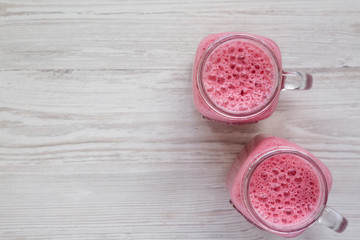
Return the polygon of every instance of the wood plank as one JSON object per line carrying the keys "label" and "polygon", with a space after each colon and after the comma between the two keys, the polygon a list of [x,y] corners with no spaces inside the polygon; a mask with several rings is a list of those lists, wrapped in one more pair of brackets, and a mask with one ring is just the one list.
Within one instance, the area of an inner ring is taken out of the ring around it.
{"label": "wood plank", "polygon": [[280,2],[274,6],[269,3],[263,4],[248,2],[234,9],[236,2],[226,2],[220,6],[216,2],[208,1],[197,3],[186,2],[173,4],[164,4],[164,1],[144,1],[134,5],[132,1],[116,4],[113,0],[106,3],[101,1],[96,4],[45,4],[22,2],[3,4],[0,14],[0,51],[1,57],[0,62],[1,69],[188,69],[191,65],[197,45],[202,38],[211,33],[226,31],[236,31],[253,32],[270,37],[278,43],[283,53],[285,67],[294,68],[360,66],[360,59],[357,53],[360,49],[360,7],[357,1],[341,2],[335,1],[330,4],[326,2],[298,4],[289,3],[285,1]]}

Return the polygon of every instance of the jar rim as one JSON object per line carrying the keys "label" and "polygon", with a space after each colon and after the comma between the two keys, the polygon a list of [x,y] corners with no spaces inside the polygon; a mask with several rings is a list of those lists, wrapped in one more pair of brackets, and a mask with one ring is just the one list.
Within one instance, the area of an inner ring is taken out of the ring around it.
{"label": "jar rim", "polygon": [[[281,88],[281,84],[282,76],[280,64],[275,54],[268,44],[259,38],[255,36],[247,34],[240,33],[236,34],[230,34],[222,37],[217,40],[213,43],[206,49],[199,62],[197,68],[197,84],[200,94],[202,98],[210,109],[216,113],[228,119],[233,120],[245,120],[254,118],[260,115],[264,112],[267,111],[272,104],[276,99],[276,97]],[[273,90],[271,95],[264,104],[260,107],[249,112],[243,113],[234,113],[226,110],[216,105],[212,99],[208,95],[205,90],[202,79],[203,79],[203,70],[206,62],[208,58],[215,49],[224,43],[236,39],[245,39],[249,41],[253,42],[261,46],[268,54],[274,64],[277,76],[276,85]]]}
{"label": "jar rim", "polygon": [[[305,229],[316,222],[318,220],[327,204],[328,194],[328,188],[326,178],[323,172],[318,164],[314,158],[308,154],[299,150],[291,148],[285,148],[281,149],[275,149],[265,153],[261,153],[255,157],[256,160],[250,165],[246,174],[244,177],[243,186],[243,198],[246,209],[248,209],[250,215],[252,219],[256,221],[256,223],[260,225],[260,227],[270,232],[277,233],[291,233],[300,231]],[[319,201],[318,208],[314,214],[301,224],[295,225],[289,227],[283,226],[278,227],[273,225],[268,224],[262,217],[257,214],[250,200],[248,189],[249,189],[250,179],[252,175],[259,165],[266,160],[276,155],[280,155],[281,154],[288,154],[295,155],[301,158],[311,165],[314,169],[318,175],[320,183],[320,190],[321,200]]]}

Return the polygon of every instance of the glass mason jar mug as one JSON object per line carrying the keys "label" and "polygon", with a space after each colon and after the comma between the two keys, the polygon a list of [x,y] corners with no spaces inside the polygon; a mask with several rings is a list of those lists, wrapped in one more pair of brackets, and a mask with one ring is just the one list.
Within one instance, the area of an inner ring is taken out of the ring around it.
{"label": "glass mason jar mug", "polygon": [[231,203],[247,220],[263,230],[285,237],[294,237],[300,234],[315,222],[319,222],[338,232],[344,231],[347,225],[347,220],[331,208],[326,206],[329,192],[332,185],[332,177],[330,172],[326,166],[317,158],[302,148],[290,142],[280,138],[274,137],[267,137],[264,135],[258,135],[245,146],[234,163],[228,176],[227,183],[227,187],[231,197]]}
{"label": "glass mason jar mug", "polygon": [[282,67],[281,56],[279,47],[270,39],[255,34],[237,33],[220,33],[210,35],[201,41],[197,50],[193,71],[193,92],[195,105],[200,113],[206,118],[219,121],[238,124],[256,122],[270,116],[276,108],[281,90],[306,90],[311,88],[312,84],[312,75],[300,72],[283,72]]}

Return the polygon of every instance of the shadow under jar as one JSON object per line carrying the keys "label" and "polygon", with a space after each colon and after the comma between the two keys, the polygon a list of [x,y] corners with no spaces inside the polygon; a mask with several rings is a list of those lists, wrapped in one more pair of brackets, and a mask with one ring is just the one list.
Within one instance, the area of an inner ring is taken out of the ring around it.
{"label": "shadow under jar", "polygon": [[195,105],[200,113],[206,118],[227,123],[240,124],[256,122],[270,116],[276,108],[281,90],[306,90],[311,88],[312,82],[312,76],[301,72],[283,72],[282,67],[281,56],[279,47],[270,39],[255,34],[235,33],[220,33],[210,35],[201,41],[197,50],[193,71],[193,93]]}

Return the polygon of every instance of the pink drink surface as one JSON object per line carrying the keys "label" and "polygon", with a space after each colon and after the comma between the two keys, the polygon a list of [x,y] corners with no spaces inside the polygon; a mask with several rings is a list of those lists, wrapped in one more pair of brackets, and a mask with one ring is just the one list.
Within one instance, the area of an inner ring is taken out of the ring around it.
{"label": "pink drink surface", "polygon": [[217,47],[209,56],[204,66],[203,75],[203,85],[208,96],[215,105],[226,111],[234,113],[246,113],[261,108],[269,99],[275,90],[276,86],[277,77],[275,73],[276,69],[273,61],[267,52],[263,48],[252,42],[245,40],[234,39],[226,42]]}
{"label": "pink drink surface", "polygon": [[318,210],[318,205],[320,200],[320,181],[315,169],[304,159],[295,155],[287,154],[280,154],[272,157],[261,163],[255,170],[250,179],[249,188],[249,193],[250,201],[255,211],[263,220],[271,225],[280,226],[298,224],[305,222]]}

